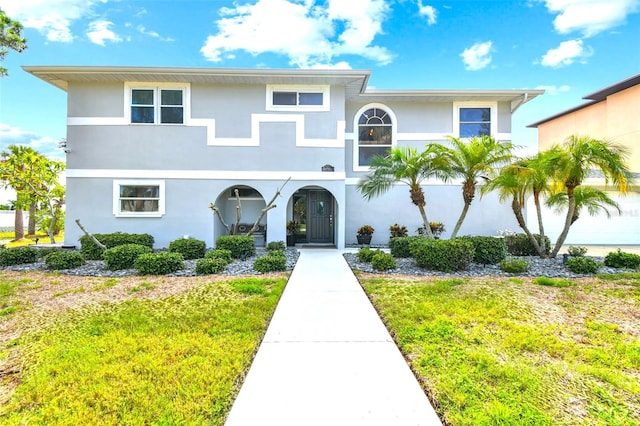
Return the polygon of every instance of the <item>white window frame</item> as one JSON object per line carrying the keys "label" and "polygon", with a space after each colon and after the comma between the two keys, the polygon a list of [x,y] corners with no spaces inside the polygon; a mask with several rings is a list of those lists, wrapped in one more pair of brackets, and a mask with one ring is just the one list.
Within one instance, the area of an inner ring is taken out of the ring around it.
{"label": "white window frame", "polygon": [[392,122],[391,129],[392,138],[391,145],[392,150],[397,146],[397,117],[391,108],[385,104],[377,103],[371,103],[364,106],[358,110],[354,118],[353,125],[353,171],[360,172],[366,172],[371,170],[370,166],[361,166],[359,163],[359,120],[361,115],[368,110],[373,108],[382,109],[387,112],[390,117]]}
{"label": "white window frame", "polygon": [[[140,125],[185,126],[189,119],[190,115],[190,84],[186,83],[157,83],[135,82],[125,82],[125,117],[128,124],[135,125]],[[133,123],[131,115],[132,101],[132,91],[137,89],[146,90],[154,89],[154,123]],[[161,123],[161,90],[181,90],[183,93],[182,101],[183,117],[182,123]]]}
{"label": "white window frame", "polygon": [[[296,111],[319,112],[330,111],[330,85],[267,85],[266,90],[266,111]],[[294,92],[298,94],[298,100],[300,93],[321,93],[323,96],[323,101],[322,105],[273,105],[273,96],[274,92]]]}
{"label": "white window frame", "polygon": [[497,102],[454,102],[453,107],[453,137],[460,137],[460,109],[465,108],[490,108],[490,136],[496,138],[498,133],[497,130],[498,108]]}
{"label": "white window frame", "polygon": [[[113,214],[117,217],[162,217],[165,213],[165,180],[155,180],[138,179],[134,180],[113,180]],[[121,186],[159,186],[158,212],[137,212],[121,211],[120,194],[120,190]]]}

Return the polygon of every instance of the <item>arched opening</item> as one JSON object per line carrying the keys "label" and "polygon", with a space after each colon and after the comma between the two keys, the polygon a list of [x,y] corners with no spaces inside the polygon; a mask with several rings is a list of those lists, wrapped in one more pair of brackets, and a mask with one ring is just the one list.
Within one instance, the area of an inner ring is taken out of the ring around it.
{"label": "arched opening", "polygon": [[319,245],[334,246],[336,239],[337,202],[331,192],[319,186],[307,186],[297,190],[291,197],[287,207],[287,245]]}
{"label": "arched opening", "polygon": [[[232,233],[241,234],[249,231],[260,215],[261,211],[265,208],[266,204],[265,200],[261,193],[253,187],[245,185],[236,185],[226,189],[220,193],[215,202],[215,204],[220,211],[220,215],[227,226],[226,228],[218,217],[214,214],[214,241],[220,236]],[[258,230],[253,235],[256,241],[256,246],[261,246],[265,245],[267,228],[266,230],[267,217],[265,216],[261,219]],[[240,202],[240,210],[238,207],[238,198]]]}

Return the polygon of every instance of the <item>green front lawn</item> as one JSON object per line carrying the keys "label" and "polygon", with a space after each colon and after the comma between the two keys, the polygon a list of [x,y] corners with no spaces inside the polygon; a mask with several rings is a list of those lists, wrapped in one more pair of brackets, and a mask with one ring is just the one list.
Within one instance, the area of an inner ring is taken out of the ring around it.
{"label": "green front lawn", "polygon": [[[25,235],[25,238],[19,240],[15,240],[15,233],[12,231],[8,232],[0,232],[0,241],[7,241],[6,246],[7,248],[18,247],[29,245],[36,244],[36,237],[38,240],[38,244],[49,244],[50,240],[49,236],[45,233],[40,232],[33,235]],[[60,243],[64,242],[64,232],[60,232],[59,234],[54,236],[56,243]]]}
{"label": "green front lawn", "polygon": [[441,418],[451,425],[640,425],[640,273],[626,275],[537,283],[535,279],[522,278],[458,279],[380,277],[361,273],[359,278],[413,369],[421,379]]}
{"label": "green front lawn", "polygon": [[[0,275],[6,298],[23,299],[22,309],[10,315],[18,320],[24,318],[29,325],[19,338],[10,340],[1,347],[0,359],[22,358],[23,373],[13,378],[17,387],[8,402],[0,406],[0,423],[9,425],[34,424],[120,424],[135,425],[158,424],[223,424],[286,283],[286,276],[233,278],[172,278],[166,277],[120,278],[69,277],[44,274]],[[55,311],[57,304],[63,305],[81,300],[72,310]],[[185,286],[185,290],[170,295],[173,286]],[[48,307],[44,309],[29,308],[30,303]],[[98,303],[81,302],[93,298],[100,299]]]}

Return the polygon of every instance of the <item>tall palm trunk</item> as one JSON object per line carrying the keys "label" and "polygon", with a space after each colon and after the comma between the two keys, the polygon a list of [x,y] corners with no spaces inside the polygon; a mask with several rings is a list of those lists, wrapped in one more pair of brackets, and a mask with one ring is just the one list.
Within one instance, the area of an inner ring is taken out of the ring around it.
{"label": "tall palm trunk", "polygon": [[471,204],[475,196],[476,182],[472,180],[466,180],[463,185],[463,194],[464,206],[462,211],[452,233],[450,237],[452,239],[456,237],[458,232],[461,226],[465,219]]}
{"label": "tall palm trunk", "polygon": [[547,256],[544,249],[542,249],[539,243],[533,234],[531,233],[526,224],[526,221],[523,214],[521,204],[518,199],[514,196],[512,203],[512,209],[519,225],[523,230],[542,259]]}
{"label": "tall palm trunk", "polygon": [[576,204],[575,193],[575,187],[571,186],[567,186],[567,191],[568,207],[564,227],[558,238],[556,242],[553,250],[549,257],[555,258],[564,242],[568,234],[570,227],[574,220]]}
{"label": "tall palm trunk", "polygon": [[542,211],[540,201],[540,191],[534,191],[534,202],[535,204],[538,223],[538,227],[540,238],[539,244],[540,246],[538,253],[540,257],[546,257],[546,248],[544,228],[542,218]]}
{"label": "tall palm trunk", "polygon": [[19,209],[16,208],[15,212],[14,225],[14,231],[15,235],[14,236],[16,240],[19,240],[24,238],[24,231],[23,214],[23,210]]}
{"label": "tall palm trunk", "polygon": [[426,236],[430,239],[434,239],[434,236],[431,230],[427,216],[424,207],[426,204],[424,193],[422,189],[419,185],[415,184],[410,187],[410,192],[412,203],[417,206],[420,212],[423,222],[423,226],[425,230]]}

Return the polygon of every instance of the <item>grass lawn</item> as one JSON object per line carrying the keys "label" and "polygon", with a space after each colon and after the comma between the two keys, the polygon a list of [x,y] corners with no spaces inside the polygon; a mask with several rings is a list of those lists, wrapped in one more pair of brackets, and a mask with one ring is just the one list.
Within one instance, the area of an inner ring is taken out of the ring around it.
{"label": "grass lawn", "polygon": [[566,280],[515,278],[454,279],[377,276],[359,273],[360,281],[429,395],[442,420],[450,425],[640,425],[640,272],[622,275]]}
{"label": "grass lawn", "polygon": [[[25,235],[25,238],[18,240],[14,240],[16,234],[12,231],[10,232],[0,232],[0,241],[8,241],[5,246],[8,248],[19,247],[34,244],[36,244],[35,238],[39,239],[38,244],[49,244],[50,240],[49,236],[45,233],[41,232],[34,235]],[[64,243],[64,232],[60,232],[59,234],[54,236],[56,243]]]}
{"label": "grass lawn", "polygon": [[286,282],[287,275],[233,278],[212,276],[183,278],[151,277],[100,278],[2,271],[0,277],[0,321],[0,424],[125,424],[129,425],[222,424],[260,342]]}

